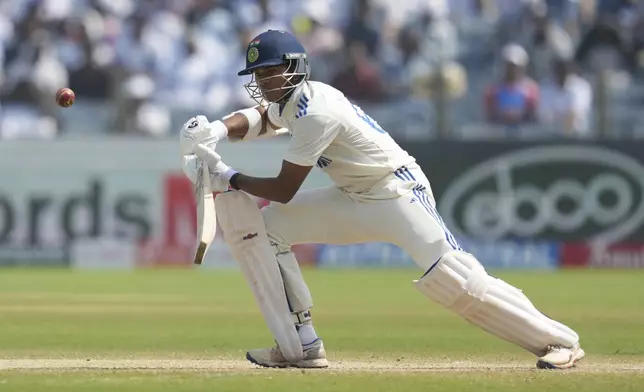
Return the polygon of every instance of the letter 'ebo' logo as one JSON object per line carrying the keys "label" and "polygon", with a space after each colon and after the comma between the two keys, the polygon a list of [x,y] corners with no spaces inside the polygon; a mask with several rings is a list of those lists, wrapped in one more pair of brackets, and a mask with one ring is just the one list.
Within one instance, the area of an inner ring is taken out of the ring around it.
{"label": "letter 'ebo' logo", "polygon": [[644,166],[631,157],[606,148],[585,146],[543,146],[510,152],[485,161],[473,167],[448,185],[439,202],[441,215],[455,235],[494,239],[506,237],[528,237],[555,238],[563,240],[588,240],[614,242],[623,239],[641,227],[644,221]]}

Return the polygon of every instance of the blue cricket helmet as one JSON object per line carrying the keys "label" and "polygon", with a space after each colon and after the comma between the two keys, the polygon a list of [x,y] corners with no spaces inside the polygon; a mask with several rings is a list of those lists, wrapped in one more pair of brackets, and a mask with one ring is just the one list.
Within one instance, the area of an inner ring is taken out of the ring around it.
{"label": "blue cricket helmet", "polygon": [[266,97],[267,91],[262,91],[254,77],[254,71],[259,68],[277,66],[283,64],[289,65],[283,74],[270,77],[284,77],[284,83],[280,88],[271,90],[285,91],[277,101],[283,101],[287,100],[291,92],[310,77],[310,69],[306,52],[303,46],[293,34],[280,30],[268,30],[255,37],[249,44],[246,51],[246,68],[238,72],[238,76],[253,75],[252,81],[245,86],[251,97],[257,102],[268,101]]}
{"label": "blue cricket helmet", "polygon": [[306,59],[306,52],[304,48],[294,35],[288,32],[280,30],[268,30],[254,38],[249,44],[246,51],[246,68],[238,73],[239,76],[251,74],[255,69],[283,64],[293,59]]}

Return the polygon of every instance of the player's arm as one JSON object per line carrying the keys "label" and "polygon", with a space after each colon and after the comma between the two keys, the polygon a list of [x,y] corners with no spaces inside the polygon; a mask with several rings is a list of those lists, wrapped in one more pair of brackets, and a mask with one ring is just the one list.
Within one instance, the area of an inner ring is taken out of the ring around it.
{"label": "player's arm", "polygon": [[302,166],[283,160],[281,169],[277,177],[271,178],[266,178],[254,177],[238,173],[233,174],[229,182],[234,189],[242,190],[257,197],[281,203],[288,203],[298,191],[311,170],[313,166]]}
{"label": "player's arm", "polygon": [[227,136],[231,141],[244,140],[249,140],[257,138],[275,136],[280,134],[287,133],[285,127],[277,125],[270,119],[269,110],[262,106],[257,106],[252,108],[242,110],[231,114],[223,118],[223,123],[227,130]]}
{"label": "player's arm", "polygon": [[279,114],[279,109],[277,105],[271,104],[268,109],[258,106],[234,112],[217,121],[209,122],[205,116],[199,115],[190,119],[184,124],[180,133],[180,148],[183,156],[193,154],[196,146],[200,143],[213,148],[221,140],[228,138],[232,141],[247,140],[270,137],[288,133],[285,122],[281,121]]}
{"label": "player's arm", "polygon": [[[317,115],[308,115],[297,120],[295,130],[280,172],[276,177],[270,178],[254,177],[240,173],[224,165],[224,170],[220,170],[222,179],[228,182],[233,189],[242,190],[252,195],[272,201],[283,203],[288,203],[298,191],[312,168],[316,163],[318,159],[335,138],[339,129],[339,124],[334,124],[325,117]],[[220,163],[220,157],[213,151],[202,149],[197,154],[213,168]]]}
{"label": "player's arm", "polygon": [[339,124],[335,123],[325,116],[317,115],[308,115],[297,120],[291,141],[278,176],[273,178],[263,178],[253,177],[239,173],[232,175],[229,181],[232,188],[242,190],[258,197],[282,203],[288,203],[296,193],[319,158],[338,134]]}
{"label": "player's arm", "polygon": [[280,135],[288,132],[285,127],[275,121],[270,120],[269,112],[274,109],[267,109],[262,106],[256,106],[231,113],[221,119],[204,125],[200,133],[198,142],[202,142],[209,145],[216,143],[228,137],[231,141],[249,140]]}

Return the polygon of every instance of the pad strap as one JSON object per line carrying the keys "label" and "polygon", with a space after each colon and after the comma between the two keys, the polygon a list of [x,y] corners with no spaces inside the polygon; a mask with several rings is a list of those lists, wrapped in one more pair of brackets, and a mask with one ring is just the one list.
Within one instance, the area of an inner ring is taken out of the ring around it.
{"label": "pad strap", "polygon": [[306,311],[292,313],[291,316],[295,325],[298,327],[312,320],[312,318],[310,310],[306,310]]}

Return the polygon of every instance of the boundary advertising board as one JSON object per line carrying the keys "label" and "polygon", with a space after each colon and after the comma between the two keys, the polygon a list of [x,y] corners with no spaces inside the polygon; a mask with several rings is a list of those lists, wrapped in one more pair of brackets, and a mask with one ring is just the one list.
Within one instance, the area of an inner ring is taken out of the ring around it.
{"label": "boundary advertising board", "polygon": [[[644,142],[566,143],[495,141],[491,142],[444,142],[416,143],[402,146],[415,156],[430,180],[441,216],[467,249],[477,256],[487,268],[551,269],[561,266],[605,268],[642,268],[644,260]],[[189,267],[193,251],[196,221],[192,186],[179,170],[180,158],[176,140],[120,139],[90,139],[86,140],[8,141],[0,145],[0,266],[70,266],[80,268],[127,268],[169,266]],[[372,243],[347,246],[305,245],[297,247],[299,262],[324,268],[353,267],[386,268],[415,266],[407,254],[389,244]],[[278,173],[287,139],[244,143],[222,143],[219,150],[231,165],[263,177]],[[204,261],[204,267],[237,268],[220,236]],[[315,169],[305,183],[305,189],[331,184],[322,172]]]}

